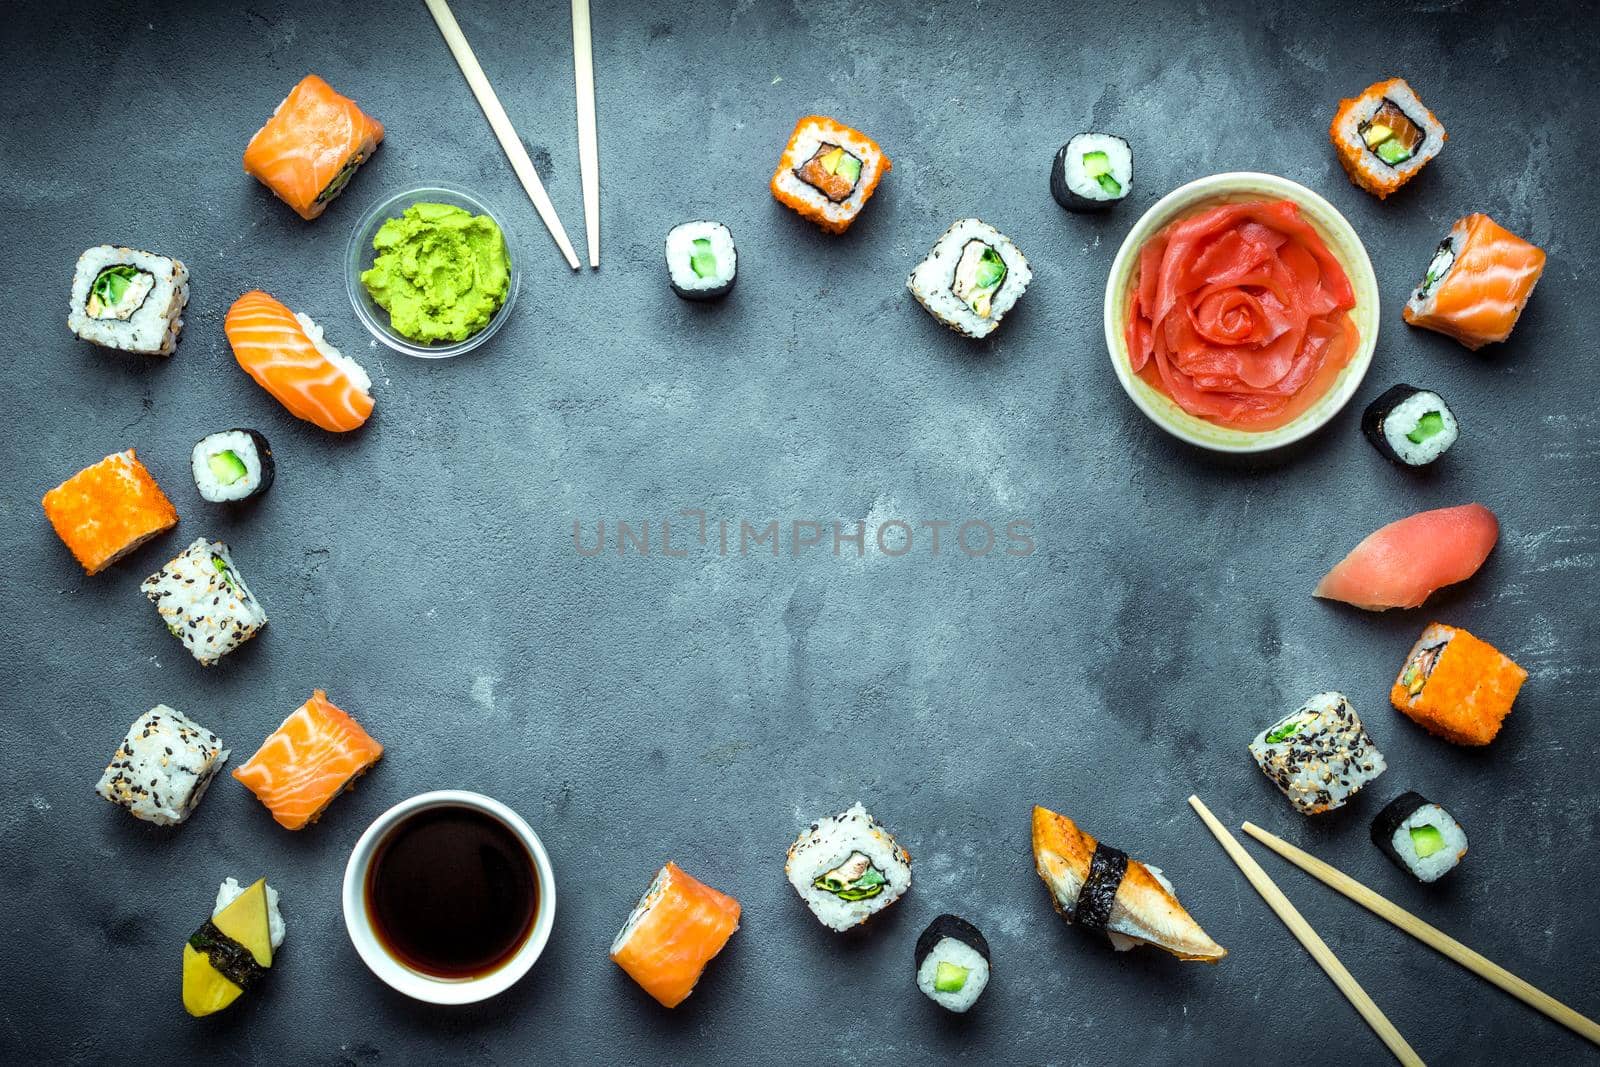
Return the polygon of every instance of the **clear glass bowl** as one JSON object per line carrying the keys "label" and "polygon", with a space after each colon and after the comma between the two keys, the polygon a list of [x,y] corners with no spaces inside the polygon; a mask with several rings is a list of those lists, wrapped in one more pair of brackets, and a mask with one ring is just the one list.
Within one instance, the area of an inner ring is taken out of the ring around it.
{"label": "clear glass bowl", "polygon": [[[407,189],[390,196],[372,206],[359,220],[349,242],[346,255],[346,278],[348,295],[354,310],[373,337],[393,350],[418,358],[437,359],[459,356],[480,346],[501,329],[514,307],[520,286],[520,267],[513,233],[500,214],[492,210],[474,194],[458,187],[435,183]],[[487,215],[499,226],[506,243],[510,269],[509,287],[505,301],[484,328],[462,341],[430,344],[414,341],[391,328],[388,312],[371,298],[360,280],[361,273],[370,267],[376,255],[371,244],[378,230],[388,219],[399,216],[417,202],[445,203],[460,207],[476,215]]]}

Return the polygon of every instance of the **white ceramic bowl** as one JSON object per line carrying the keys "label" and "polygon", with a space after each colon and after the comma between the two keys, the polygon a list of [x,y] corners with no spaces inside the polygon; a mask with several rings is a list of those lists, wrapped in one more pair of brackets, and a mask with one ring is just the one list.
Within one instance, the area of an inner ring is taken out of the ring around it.
{"label": "white ceramic bowl", "polygon": [[[520,288],[520,265],[513,234],[500,214],[491,210],[480,198],[462,188],[441,184],[430,184],[403,190],[373,204],[357,223],[346,249],[346,274],[347,294],[356,313],[373,337],[394,350],[415,357],[437,359],[461,355],[482,345],[502,327],[511,314]],[[423,343],[404,336],[391,328],[389,313],[374,301],[360,280],[360,274],[371,266],[375,257],[372,241],[377,232],[388,219],[400,216],[410,206],[418,202],[443,203],[460,207],[475,215],[488,215],[499,227],[505,239],[510,268],[510,281],[506,299],[483,329],[460,342]]]}
{"label": "white ceramic bowl", "polygon": [[[1163,430],[1191,444],[1216,451],[1239,453],[1261,452],[1281,447],[1310,435],[1336,415],[1355,393],[1370,366],[1378,334],[1379,298],[1372,266],[1360,239],[1346,219],[1325,199],[1303,186],[1278,176],[1250,171],[1215,174],[1183,185],[1156,202],[1134,225],[1116,255],[1105,287],[1104,328],[1108,350],[1117,378],[1135,405]],[[1326,393],[1293,421],[1272,430],[1252,431],[1222,427],[1192,415],[1131,371],[1124,329],[1141,248],[1151,237],[1174,220],[1217,204],[1261,199],[1290,199],[1327,244],[1350,278],[1357,304],[1350,313],[1361,335],[1356,352]]]}
{"label": "white ceramic bowl", "polygon": [[[457,1005],[480,1001],[504,991],[523,977],[542,953],[551,933],[556,905],[555,885],[550,860],[537,834],[512,809],[492,798],[470,791],[444,790],[420,794],[399,803],[378,817],[359,839],[346,866],[342,894],[343,914],[347,932],[358,954],[373,973],[391,987],[415,999],[436,1004]],[[510,829],[522,841],[534,863],[538,894],[538,912],[526,941],[511,959],[489,974],[467,979],[443,979],[420,973],[399,962],[384,949],[372,927],[365,894],[367,872],[377,846],[394,826],[420,810],[448,806],[468,807],[489,814]]]}

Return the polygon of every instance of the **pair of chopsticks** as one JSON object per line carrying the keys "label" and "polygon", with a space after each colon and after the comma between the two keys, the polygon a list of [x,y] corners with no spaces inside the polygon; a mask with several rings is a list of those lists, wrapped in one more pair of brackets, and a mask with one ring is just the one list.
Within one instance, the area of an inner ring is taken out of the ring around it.
{"label": "pair of chopsticks", "polygon": [[[528,154],[449,7],[448,0],[424,0],[428,8],[526,192],[571,269],[580,270],[579,259]],[[589,0],[571,0],[581,179],[590,267],[599,267],[599,188],[597,136],[596,131],[591,26]]]}
{"label": "pair of chopsticks", "polygon": [[[1241,826],[1244,831],[1308,873],[1453,960],[1594,1043],[1600,1044],[1600,1024],[1594,1022],[1331,866],[1247,821]],[[1420,1066],[1423,1061],[1278,887],[1198,797],[1191,795],[1187,800],[1262,897],[1341,990],[1401,1063]]]}

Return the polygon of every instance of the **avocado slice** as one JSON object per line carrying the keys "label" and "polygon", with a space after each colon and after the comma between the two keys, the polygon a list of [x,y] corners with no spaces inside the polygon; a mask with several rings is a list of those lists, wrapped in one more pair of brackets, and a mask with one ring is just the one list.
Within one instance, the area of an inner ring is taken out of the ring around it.
{"label": "avocado slice", "polygon": [[1444,849],[1445,845],[1444,836],[1438,828],[1430,825],[1413,826],[1409,830],[1410,838],[1419,858],[1427,858]]}
{"label": "avocado slice", "polygon": [[247,466],[233,450],[223,450],[208,457],[207,465],[213,476],[223,485],[230,485],[247,476]]}
{"label": "avocado slice", "polygon": [[834,172],[854,185],[859,179],[862,164],[860,160],[854,156],[846,153],[838,162]]}
{"label": "avocado slice", "polygon": [[968,968],[949,962],[942,961],[937,964],[934,981],[934,987],[937,992],[950,993],[959,992],[965,985],[970,972]]}
{"label": "avocado slice", "polygon": [[1380,143],[1374,151],[1383,162],[1392,165],[1397,165],[1410,159],[1415,154],[1397,139],[1391,139]]}

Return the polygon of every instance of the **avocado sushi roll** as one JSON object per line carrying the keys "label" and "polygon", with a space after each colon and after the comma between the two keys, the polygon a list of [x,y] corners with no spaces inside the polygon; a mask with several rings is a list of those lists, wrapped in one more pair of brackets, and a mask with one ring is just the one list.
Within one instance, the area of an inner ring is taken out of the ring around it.
{"label": "avocado sushi roll", "polygon": [[945,914],[936,918],[919,937],[914,948],[917,987],[938,1005],[952,1012],[965,1012],[974,1005],[985,989],[990,977],[991,958],[989,946],[982,933],[971,923],[955,915]]}
{"label": "avocado sushi roll", "polygon": [[1407,791],[1390,803],[1374,818],[1371,828],[1371,839],[1394,863],[1424,883],[1432,883],[1456,867],[1467,852],[1467,838],[1459,823],[1444,809],[1415,792]]}
{"label": "avocado sushi roll", "polygon": [[992,333],[1025,292],[1032,278],[1030,264],[1012,240],[990,225],[973,217],[955,221],[910,275],[906,285],[921,305],[938,321],[955,332],[971,338],[983,338]]}
{"label": "avocado sushi roll", "polygon": [[200,496],[210,502],[235,502],[263,494],[272,484],[275,477],[275,467],[270,446],[264,435],[252,429],[237,428],[207,435],[194,446],[191,459],[192,473]]}
{"label": "avocado sushi roll", "polygon": [[1132,167],[1132,152],[1127,140],[1113,135],[1087,132],[1075,135],[1056,154],[1051,172],[1050,187],[1053,196],[1062,207],[1075,212],[1088,212],[1105,210],[1125,198],[1131,189]]}
{"label": "avocado sushi roll", "polygon": [[731,233],[723,223],[709,221],[690,221],[673,228],[666,238],[665,252],[671,287],[678,296],[688,300],[700,301],[720,299],[732,291],[736,280],[737,254]]}
{"label": "avocado sushi roll", "polygon": [[1405,467],[1418,468],[1431,464],[1454,444],[1459,434],[1459,424],[1440,394],[1405,384],[1397,384],[1376,398],[1365,410],[1361,423],[1363,433],[1380,453],[1392,462]]}

